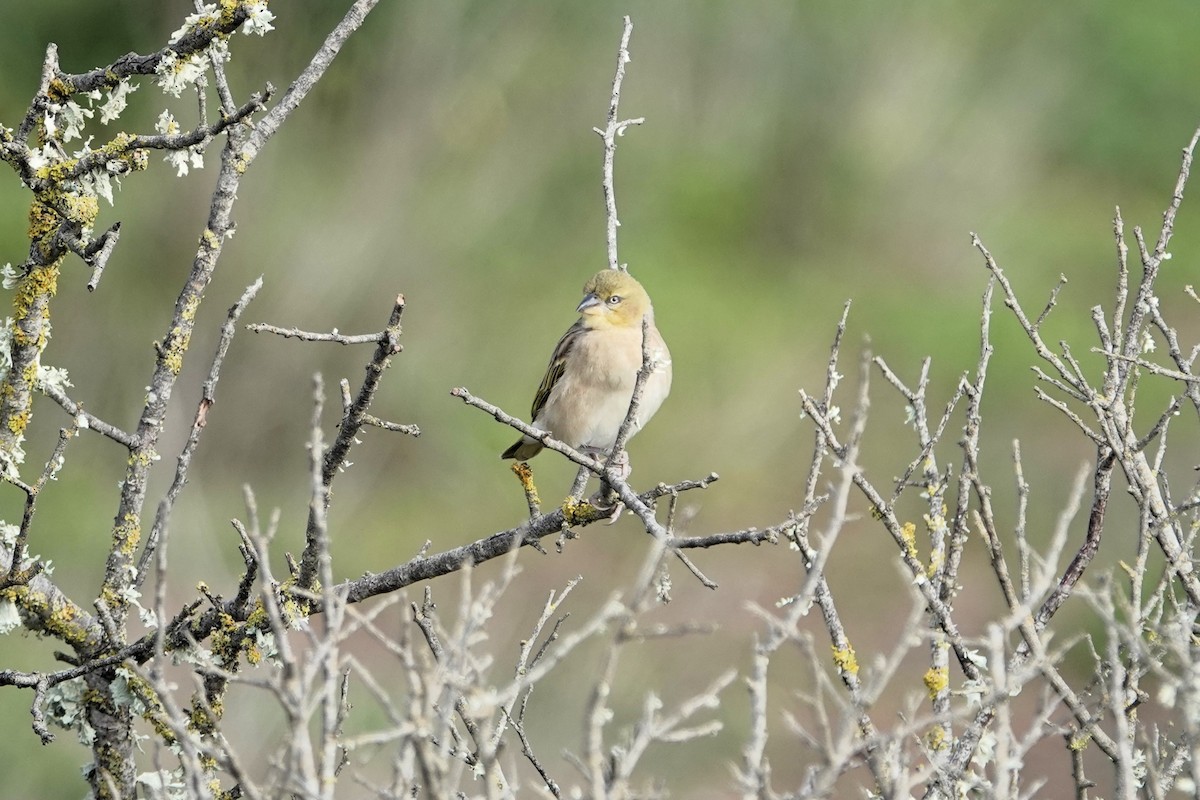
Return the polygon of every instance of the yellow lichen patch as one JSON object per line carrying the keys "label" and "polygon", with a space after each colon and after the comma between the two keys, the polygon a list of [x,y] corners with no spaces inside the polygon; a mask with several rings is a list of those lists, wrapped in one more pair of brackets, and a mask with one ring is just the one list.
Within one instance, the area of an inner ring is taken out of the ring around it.
{"label": "yellow lichen patch", "polygon": [[853,647],[848,642],[842,649],[835,645],[831,645],[834,663],[842,673],[853,675],[857,675],[859,668]]}
{"label": "yellow lichen patch", "polygon": [[536,488],[532,480],[532,471],[526,462],[517,461],[511,466],[511,470],[516,474],[530,502],[536,505],[540,505],[540,498]]}
{"label": "yellow lichen patch", "polygon": [[127,676],[127,684],[131,692],[142,702],[143,706],[141,717],[150,724],[163,743],[169,746],[176,743],[176,736],[164,718],[165,710],[157,695],[147,681],[138,675]]}
{"label": "yellow lichen patch", "polygon": [[948,668],[944,667],[932,667],[923,675],[923,681],[929,693],[931,699],[935,698],[947,689],[949,683],[948,678]]}
{"label": "yellow lichen patch", "polygon": [[[214,640],[218,637],[223,636],[227,638],[237,627],[237,622],[229,613],[221,612],[218,616],[219,627],[214,634]],[[201,591],[207,595],[208,591],[206,584],[202,583],[199,586]]]}
{"label": "yellow lichen patch", "polygon": [[128,513],[124,517],[121,523],[116,526],[113,531],[113,542],[118,551],[127,556],[132,555],[140,540],[140,519],[136,514]]}
{"label": "yellow lichen patch", "polygon": [[126,675],[126,684],[132,694],[134,694],[147,708],[147,715],[155,710],[162,711],[162,706],[157,696],[147,680],[136,674]]}
{"label": "yellow lichen patch", "polygon": [[30,239],[36,241],[41,239],[57,227],[59,220],[59,214],[40,200],[35,199],[31,204],[29,214],[29,224],[28,235]]}
{"label": "yellow lichen patch", "polygon": [[209,707],[215,716],[219,718],[223,717],[223,702],[221,697],[214,697],[209,699]]}
{"label": "yellow lichen patch", "polygon": [[21,610],[31,629],[40,634],[49,634],[66,644],[76,647],[83,646],[88,638],[88,631],[77,622],[77,609],[68,603],[54,603],[48,594],[23,585],[6,588],[1,596],[13,602]]}
{"label": "yellow lichen patch", "polygon": [[19,435],[23,434],[28,425],[31,415],[28,409],[24,409],[10,415],[7,424],[8,429],[13,433]]}
{"label": "yellow lichen patch", "polygon": [[[258,666],[267,656],[259,645],[256,631],[269,631],[269,618],[260,600],[245,622],[239,622],[229,614],[223,613],[218,617],[219,625],[212,635],[211,640],[212,650],[221,665],[232,669],[241,657],[245,657],[247,664]],[[286,601],[281,609],[285,619],[292,613],[300,613],[300,609],[293,603],[290,608]]]}
{"label": "yellow lichen patch", "polygon": [[152,449],[147,449],[136,452],[127,459],[127,465],[131,467],[137,466],[142,469],[148,469],[158,458],[157,452]]}
{"label": "yellow lichen patch", "polygon": [[563,502],[561,509],[564,516],[564,520],[567,525],[586,524],[603,518],[607,515],[602,513],[588,502],[579,500],[568,496]]}
{"label": "yellow lichen patch", "polygon": [[269,618],[261,599],[256,600],[253,610],[247,616],[246,625],[254,627],[265,626],[268,624]]}
{"label": "yellow lichen patch", "polygon": [[73,93],[69,85],[59,78],[52,78],[47,87],[47,94],[48,98],[56,102],[69,98]]}
{"label": "yellow lichen patch", "polygon": [[93,195],[84,195],[68,194],[64,196],[62,205],[71,220],[78,223],[84,227],[90,227],[95,221],[99,213],[99,205],[98,198]]}
{"label": "yellow lichen patch", "polygon": [[912,559],[917,559],[918,553],[916,543],[916,525],[911,522],[907,522],[902,525],[901,535],[905,548],[906,554]]}
{"label": "yellow lichen patch", "polygon": [[[50,264],[34,268],[18,282],[13,298],[14,319],[19,323],[31,318],[31,312],[36,308],[44,308],[46,298],[53,296],[57,290],[57,281],[61,259]],[[44,324],[35,325],[32,330],[26,330],[19,324],[14,327],[14,339],[18,345],[43,347],[47,338]]]}
{"label": "yellow lichen patch", "polygon": [[[19,281],[14,300],[14,307],[19,311],[26,311],[36,298],[43,296],[53,296],[57,292],[58,261],[48,265],[33,268],[28,274]],[[26,315],[22,314],[21,319]]]}
{"label": "yellow lichen patch", "polygon": [[178,375],[182,369],[183,361],[182,353],[177,348],[173,348],[164,354],[163,361],[165,367],[174,375]]}
{"label": "yellow lichen patch", "polygon": [[156,734],[161,739],[163,744],[165,744],[169,747],[177,742],[175,734],[163,718],[161,714],[152,714],[148,713],[143,716],[152,727]]}
{"label": "yellow lichen patch", "polygon": [[122,606],[123,602],[115,589],[111,585],[106,585],[101,589],[100,598],[109,609],[114,609]]}
{"label": "yellow lichen patch", "polygon": [[134,139],[134,135],[123,131],[118,133],[108,142],[97,151],[110,156],[129,156],[133,151],[128,150]]}
{"label": "yellow lichen patch", "polygon": [[306,619],[309,615],[310,608],[307,604],[303,604],[295,599],[294,595],[289,593],[284,596],[284,599],[280,607],[281,615],[285,624],[293,627],[297,621]]}
{"label": "yellow lichen patch", "polygon": [[174,326],[169,334],[162,356],[163,363],[173,374],[178,375],[183,365],[183,357],[189,346],[191,333],[196,314],[202,299],[200,295],[194,294],[188,297],[179,313],[179,317],[183,324]]}
{"label": "yellow lichen patch", "polygon": [[931,553],[930,562],[928,565],[926,572],[927,576],[931,578],[938,572],[942,565],[944,560],[944,555],[941,551]]}
{"label": "yellow lichen patch", "polygon": [[192,294],[187,299],[181,312],[181,319],[189,322],[194,321],[197,311],[201,302],[201,296],[198,294]]}
{"label": "yellow lichen patch", "polygon": [[945,749],[948,744],[947,729],[943,726],[937,725],[928,732],[926,736],[926,741],[930,750],[936,751]]}
{"label": "yellow lichen patch", "polygon": [[222,26],[227,26],[232,23],[237,10],[241,4],[241,0],[220,0],[219,5],[220,16],[219,18]]}
{"label": "yellow lichen patch", "polygon": [[215,731],[219,722],[219,718],[215,714],[211,714],[197,701],[188,715],[188,728],[199,733],[211,733]]}

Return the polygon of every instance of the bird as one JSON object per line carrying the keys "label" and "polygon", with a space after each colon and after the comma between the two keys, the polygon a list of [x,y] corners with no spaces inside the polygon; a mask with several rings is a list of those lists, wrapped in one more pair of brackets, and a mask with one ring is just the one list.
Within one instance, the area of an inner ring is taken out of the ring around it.
{"label": "bird", "polygon": [[[646,379],[636,419],[632,423],[630,437],[647,423],[669,394],[672,378],[671,358],[666,343],[654,323],[653,305],[643,286],[626,271],[608,268],[594,275],[583,287],[584,295],[576,310],[581,316],[558,341],[531,406],[532,426],[575,448],[596,457],[610,452],[630,407],[637,376],[642,364],[643,319],[647,320],[646,342],[653,369]],[[502,453],[501,458],[526,461],[544,449],[539,441],[525,435]]]}

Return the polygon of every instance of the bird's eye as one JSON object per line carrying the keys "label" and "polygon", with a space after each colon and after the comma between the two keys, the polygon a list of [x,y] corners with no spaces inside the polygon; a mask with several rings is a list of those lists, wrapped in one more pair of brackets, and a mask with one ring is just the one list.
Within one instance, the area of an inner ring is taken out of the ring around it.
{"label": "bird's eye", "polygon": [[611,306],[616,306],[621,302],[622,298],[618,295],[613,295],[608,298],[607,302]]}

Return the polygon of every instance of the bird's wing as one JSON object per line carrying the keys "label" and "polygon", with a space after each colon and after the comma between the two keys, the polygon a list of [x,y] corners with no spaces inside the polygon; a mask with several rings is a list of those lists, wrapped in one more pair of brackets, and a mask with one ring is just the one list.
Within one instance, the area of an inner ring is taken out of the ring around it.
{"label": "bird's wing", "polygon": [[570,327],[558,342],[553,352],[545,374],[534,397],[531,413],[531,421],[535,421],[546,403],[554,387],[565,372],[566,362],[573,347],[585,330],[581,320]]}

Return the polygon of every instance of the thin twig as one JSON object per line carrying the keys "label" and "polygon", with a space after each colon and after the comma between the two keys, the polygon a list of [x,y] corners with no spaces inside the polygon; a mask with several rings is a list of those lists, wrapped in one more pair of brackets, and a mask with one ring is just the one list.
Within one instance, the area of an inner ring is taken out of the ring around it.
{"label": "thin twig", "polygon": [[372,344],[378,343],[380,339],[380,333],[353,335],[343,335],[336,328],[329,333],[307,332],[294,327],[287,329],[264,323],[251,323],[246,325],[247,330],[257,333],[271,333],[287,338],[295,338],[302,341],[325,342],[331,342],[343,345]]}
{"label": "thin twig", "polygon": [[605,129],[593,128],[595,132],[602,137],[604,145],[603,166],[603,188],[606,208],[608,261],[610,269],[625,269],[618,259],[617,246],[617,230],[620,225],[616,204],[613,171],[615,151],[618,137],[623,135],[627,127],[644,124],[645,117],[617,120],[621,90],[627,64],[631,60],[628,47],[633,25],[630,17],[626,15],[623,19],[623,32],[617,58],[617,63]]}
{"label": "thin twig", "polygon": [[45,395],[53,400],[62,407],[65,412],[77,420],[79,428],[94,430],[98,433],[111,439],[131,451],[136,445],[136,440],[133,435],[104,421],[84,410],[83,405],[73,400],[60,388],[56,385],[41,382],[38,387]]}
{"label": "thin twig", "polygon": [[[387,323],[383,330],[373,338],[377,345],[372,357],[366,366],[364,379],[355,398],[343,415],[337,435],[327,449],[317,453],[321,459],[320,480],[324,506],[318,513],[322,516],[327,510],[329,493],[335,477],[343,469],[350,450],[358,441],[357,436],[363,425],[369,407],[378,389],[384,372],[390,365],[393,356],[402,351],[400,342],[402,314],[405,308],[404,296],[397,294]],[[301,569],[297,585],[310,590],[317,575],[318,514],[314,505],[310,510],[306,533],[306,544],[301,557]],[[420,433],[415,429],[401,428],[405,433]]]}
{"label": "thin twig", "polygon": [[177,459],[176,470],[172,483],[158,505],[154,524],[147,538],[137,565],[138,572],[133,585],[138,588],[143,584],[158,541],[169,522],[175,502],[187,481],[187,476],[193,455],[206,424],[209,411],[215,402],[215,391],[223,363],[236,330],[237,321],[261,288],[264,280],[261,275],[256,281],[246,288],[239,300],[229,309],[207,377],[203,385],[200,399],[188,438]]}

